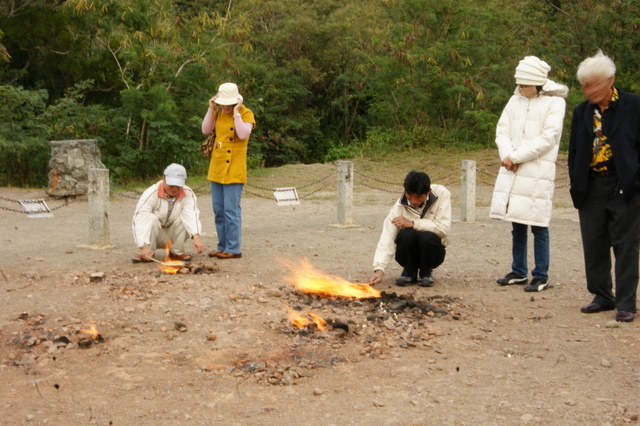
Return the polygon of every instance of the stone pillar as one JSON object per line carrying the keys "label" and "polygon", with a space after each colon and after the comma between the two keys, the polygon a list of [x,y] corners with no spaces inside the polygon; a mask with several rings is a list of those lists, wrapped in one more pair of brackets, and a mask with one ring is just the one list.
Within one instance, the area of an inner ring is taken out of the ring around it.
{"label": "stone pillar", "polygon": [[337,217],[338,225],[344,225],[348,226],[353,224],[352,216],[353,198],[353,163],[349,161],[338,161],[337,192],[338,201],[337,208]]}
{"label": "stone pillar", "polygon": [[472,160],[463,160],[461,170],[462,174],[461,179],[461,220],[465,222],[475,222],[476,182],[476,162]]}
{"label": "stone pillar", "polygon": [[108,246],[110,241],[109,216],[109,169],[104,169],[90,168],[88,172],[88,179],[89,183],[88,188],[89,220],[89,244],[96,246]]}
{"label": "stone pillar", "polygon": [[93,168],[104,169],[105,167],[100,158],[100,153],[96,139],[85,139],[83,140],[73,140],[51,141],[51,158],[49,164],[49,178],[47,194],[51,196],[74,196],[87,194],[88,189],[88,169]]}

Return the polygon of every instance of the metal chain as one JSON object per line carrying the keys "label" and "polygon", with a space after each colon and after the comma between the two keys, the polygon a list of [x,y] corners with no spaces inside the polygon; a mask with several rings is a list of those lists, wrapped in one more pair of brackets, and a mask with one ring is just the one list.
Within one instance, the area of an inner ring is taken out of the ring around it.
{"label": "metal chain", "polygon": [[[49,210],[52,211],[58,210],[67,206],[79,200],[83,196],[66,196],[62,197],[54,197],[54,199],[64,199],[64,203],[59,205],[55,207],[50,207]],[[23,214],[29,214],[30,212],[22,210],[14,209],[6,207],[0,206],[0,210],[10,211],[11,212]],[[20,200],[15,200],[0,196],[0,200],[11,202],[20,203]]]}
{"label": "metal chain", "polygon": [[261,198],[273,201],[275,199],[272,197],[268,197],[251,191],[246,189],[244,189],[244,192],[250,195]]}
{"label": "metal chain", "polygon": [[[358,184],[375,190],[382,191],[390,193],[398,194],[396,193],[402,193],[402,191],[394,190],[390,190],[382,188],[372,186],[362,182],[359,182]],[[394,186],[398,186],[397,182]]]}
{"label": "metal chain", "polygon": [[320,191],[329,187],[333,185],[330,184],[328,184],[323,187],[321,187],[315,190],[305,194],[299,194],[299,198],[301,199],[310,197],[310,196],[315,194]]}
{"label": "metal chain", "polygon": [[[305,185],[296,187],[298,190],[301,189],[305,189],[309,187],[317,184],[325,180],[334,176],[335,175],[329,174],[316,180]],[[274,189],[275,188],[270,188],[262,187],[248,183],[245,184],[245,185],[252,188],[267,191],[273,191]]]}
{"label": "metal chain", "polygon": [[365,175],[358,171],[354,169],[354,173],[367,179],[391,185],[396,185],[399,183],[395,182],[392,182],[386,181],[376,178],[368,176]]}

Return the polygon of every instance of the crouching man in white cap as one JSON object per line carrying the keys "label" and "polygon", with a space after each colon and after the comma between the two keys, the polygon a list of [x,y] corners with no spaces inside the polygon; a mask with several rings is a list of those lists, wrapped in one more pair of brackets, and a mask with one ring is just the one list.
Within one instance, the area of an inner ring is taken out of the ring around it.
{"label": "crouching man in white cap", "polygon": [[192,239],[195,253],[202,253],[206,248],[200,237],[202,227],[199,218],[199,212],[196,195],[185,183],[187,176],[185,168],[181,165],[173,163],[165,169],[163,179],[145,190],[138,202],[133,216],[132,227],[136,246],[140,249],[140,253],[131,259],[134,263],[151,262],[154,255],[154,250],[159,247],[164,248],[168,241],[172,243],[171,258],[178,260],[189,261],[192,257],[184,253],[184,246],[187,239]]}

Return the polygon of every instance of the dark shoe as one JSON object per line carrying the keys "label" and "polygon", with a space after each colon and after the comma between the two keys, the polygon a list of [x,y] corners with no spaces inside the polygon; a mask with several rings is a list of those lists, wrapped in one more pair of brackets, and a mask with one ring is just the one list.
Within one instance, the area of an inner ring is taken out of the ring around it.
{"label": "dark shoe", "polygon": [[514,272],[510,272],[504,277],[496,280],[496,282],[500,285],[507,285],[518,284],[522,285],[527,284],[528,281],[526,276],[522,276],[515,273]]}
{"label": "dark shoe", "polygon": [[581,312],[589,314],[612,310],[615,308],[611,307],[606,307],[594,302],[593,302],[581,308]]}
{"label": "dark shoe", "polygon": [[396,279],[396,285],[399,286],[408,286],[413,284],[417,282],[417,275],[408,276],[404,276],[402,275]]}
{"label": "dark shoe", "polygon": [[218,250],[215,250],[208,253],[209,258],[210,257],[217,257],[218,254],[222,252]]}
{"label": "dark shoe", "polygon": [[435,285],[435,281],[432,275],[428,273],[428,275],[419,278],[418,281],[418,285],[422,287],[432,287]]}
{"label": "dark shoe", "polygon": [[235,254],[222,251],[223,252],[219,252],[214,256],[220,259],[235,259],[243,257],[241,253]]}
{"label": "dark shoe", "polygon": [[132,258],[132,262],[135,263],[149,263],[153,261],[154,260],[143,258],[141,254],[138,255]]}
{"label": "dark shoe", "polygon": [[630,312],[622,311],[618,311],[616,314],[616,321],[621,322],[632,322],[634,319],[634,313]]}
{"label": "dark shoe", "polygon": [[541,278],[534,278],[524,289],[524,291],[529,292],[537,292],[545,290],[548,288],[548,283],[547,279]]}

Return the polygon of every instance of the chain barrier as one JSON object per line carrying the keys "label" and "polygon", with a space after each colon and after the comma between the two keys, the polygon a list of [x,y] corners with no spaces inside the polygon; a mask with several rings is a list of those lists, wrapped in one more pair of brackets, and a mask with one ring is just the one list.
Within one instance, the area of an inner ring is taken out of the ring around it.
{"label": "chain barrier", "polygon": [[[274,197],[270,196],[270,197],[265,196],[252,191],[250,189],[246,189],[246,187],[260,190],[272,192],[277,188],[268,188],[246,183],[245,186],[244,192],[250,195],[265,199],[274,200]],[[330,174],[304,185],[296,187],[296,190],[305,189],[318,184],[324,181],[333,177],[334,175]],[[307,193],[303,194],[298,193],[298,198],[301,199],[309,197],[333,185],[332,184],[328,184]]]}
{"label": "chain barrier", "polygon": [[[359,184],[369,188],[372,189],[385,192],[396,194],[402,193],[403,192],[402,189],[394,190],[385,189],[377,187],[372,186],[362,182],[359,182]],[[397,186],[398,186],[397,182],[396,185]]]}
{"label": "chain barrier", "polygon": [[375,181],[381,183],[397,186],[398,184],[398,182],[392,182],[386,181],[376,178],[369,176],[363,174],[357,170],[354,169],[354,174],[358,175],[366,179]]}
{"label": "chain barrier", "polygon": [[[64,199],[64,203],[54,207],[48,207],[49,211],[53,211],[58,210],[67,206],[86,196],[78,196],[70,195],[72,196],[55,197],[51,197],[52,199],[57,200]],[[0,206],[0,210],[23,214],[29,214],[32,213],[28,211],[10,208],[8,207]],[[17,200],[4,197],[0,196],[0,200],[20,204],[21,200]]]}
{"label": "chain barrier", "polygon": [[143,193],[136,190],[135,190],[127,188],[114,182],[110,181],[110,187],[115,187],[120,189],[124,191],[125,192],[130,192],[136,194],[137,194],[137,196],[129,195],[125,193],[113,191],[114,190],[110,190],[110,194],[125,198],[138,200],[140,195]]}
{"label": "chain barrier", "polygon": [[[402,193],[402,185],[397,182],[391,182],[375,177],[366,175],[354,169],[354,174],[359,176],[366,181],[373,181],[382,184],[391,186],[395,189],[390,189],[372,185],[358,180],[357,184],[372,189],[395,194]],[[111,181],[110,185],[122,191],[123,192],[110,191],[111,194],[129,199],[138,200],[142,192],[137,190],[130,189]],[[273,201],[275,199],[273,195],[266,196],[252,190],[256,190],[267,191],[271,193],[277,188],[269,188],[247,183],[245,186],[244,192],[249,195],[260,198]],[[53,199],[64,199],[64,203],[48,209],[51,211],[58,210],[86,197],[86,195],[81,196],[74,196],[56,197]],[[435,180],[446,186],[455,184],[459,173],[458,171],[454,171],[449,174]],[[336,184],[334,183],[329,183],[304,194],[298,194],[299,199],[308,198]],[[296,187],[297,190],[305,189],[319,184],[333,177],[332,173],[302,186]],[[569,187],[569,178],[567,176],[556,180],[556,188],[562,188]],[[192,189],[196,195],[210,195],[209,190],[200,192],[197,191],[204,188],[208,188],[209,184],[206,183]],[[495,180],[495,173],[477,167],[476,171],[478,175],[485,175]],[[8,207],[0,206],[0,210],[23,214],[27,214],[29,212],[19,209],[15,209]],[[486,186],[493,187],[495,183],[484,180],[476,175],[476,183]],[[3,201],[20,204],[20,200],[16,200],[0,196],[0,201]],[[137,195],[130,195],[127,193],[132,193]]]}
{"label": "chain barrier", "polygon": [[[388,185],[391,185],[395,187],[402,186],[402,184],[395,182],[391,182],[370,176],[364,174],[354,169],[354,173],[366,180],[370,180]],[[441,184],[445,186],[455,183],[455,179],[450,181],[446,181],[452,178],[458,176],[458,172],[455,171],[441,178],[433,179],[431,181],[436,181]],[[363,182],[358,182],[358,184],[362,185],[369,188],[385,192],[394,193],[402,192],[402,190],[391,190],[374,186]]]}

